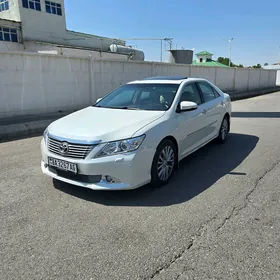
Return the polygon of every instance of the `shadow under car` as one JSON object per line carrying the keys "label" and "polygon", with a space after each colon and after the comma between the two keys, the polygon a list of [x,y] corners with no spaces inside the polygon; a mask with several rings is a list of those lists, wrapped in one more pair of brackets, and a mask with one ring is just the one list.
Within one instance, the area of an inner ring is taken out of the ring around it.
{"label": "shadow under car", "polygon": [[232,172],[235,168],[239,166],[242,162],[255,148],[259,140],[257,136],[243,134],[231,133],[226,143],[221,146],[212,142],[186,158],[180,162],[180,167],[175,173],[168,184],[161,188],[154,188],[149,184],[138,189],[127,191],[95,191],[88,189],[71,185],[55,180],[54,181],[55,188],[68,194],[85,200],[105,205],[124,206],[143,206],[148,207],[167,206],[175,204],[179,204],[187,201],[198,195],[213,185],[217,181],[225,175],[230,174],[237,176],[243,176],[247,174],[236,172]]}

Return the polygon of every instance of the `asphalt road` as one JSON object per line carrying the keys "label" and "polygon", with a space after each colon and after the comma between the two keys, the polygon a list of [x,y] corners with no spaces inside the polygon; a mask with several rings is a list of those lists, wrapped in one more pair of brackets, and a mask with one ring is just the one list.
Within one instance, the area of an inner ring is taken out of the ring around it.
{"label": "asphalt road", "polygon": [[225,145],[210,144],[183,161],[180,169],[170,184],[163,188],[154,190],[149,187],[127,192],[96,192],[64,184],[53,184],[51,179],[41,174],[40,165],[39,137],[4,143],[0,143],[0,279],[103,279],[234,279],[280,279],[280,189],[280,92],[233,103],[232,134]]}

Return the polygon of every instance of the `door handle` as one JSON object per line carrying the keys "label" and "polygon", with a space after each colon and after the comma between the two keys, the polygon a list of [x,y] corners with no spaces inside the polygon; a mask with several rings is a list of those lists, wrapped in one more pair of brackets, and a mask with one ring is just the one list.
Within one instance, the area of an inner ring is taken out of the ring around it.
{"label": "door handle", "polygon": [[201,112],[204,114],[206,114],[208,110],[205,109]]}

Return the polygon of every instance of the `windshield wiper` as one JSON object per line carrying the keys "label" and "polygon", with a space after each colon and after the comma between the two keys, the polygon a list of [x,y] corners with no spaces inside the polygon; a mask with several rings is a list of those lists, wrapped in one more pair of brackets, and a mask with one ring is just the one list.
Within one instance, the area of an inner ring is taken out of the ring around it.
{"label": "windshield wiper", "polygon": [[126,106],[122,107],[115,107],[111,106],[113,107],[108,106],[107,108],[107,106],[105,107],[99,105],[95,106],[97,105],[93,106],[96,107],[103,108],[116,109],[131,110],[141,110],[139,108],[135,107],[130,107]]}
{"label": "windshield wiper", "polygon": [[121,107],[120,109],[134,110],[141,110],[139,108],[135,107]]}

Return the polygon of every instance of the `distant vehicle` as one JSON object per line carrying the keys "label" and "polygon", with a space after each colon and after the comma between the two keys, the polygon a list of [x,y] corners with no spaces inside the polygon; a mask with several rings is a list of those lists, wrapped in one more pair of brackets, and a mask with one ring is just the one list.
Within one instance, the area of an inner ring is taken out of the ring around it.
{"label": "distant vehicle", "polygon": [[44,173],[58,180],[75,185],[96,190],[121,190],[134,189],[151,182],[153,186],[161,186],[167,183],[179,165],[179,161],[216,138],[221,144],[226,141],[230,130],[231,110],[231,103],[229,95],[223,92],[210,82],[204,79],[180,77],[155,77],[129,83],[120,87],[101,99],[94,105],[73,113],[54,122],[45,130],[41,145],[42,158],[41,167]]}

